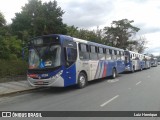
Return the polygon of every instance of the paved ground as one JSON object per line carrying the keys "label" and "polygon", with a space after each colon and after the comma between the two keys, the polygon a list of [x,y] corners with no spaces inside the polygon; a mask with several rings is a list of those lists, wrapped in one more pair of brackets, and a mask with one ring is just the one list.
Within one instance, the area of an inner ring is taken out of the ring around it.
{"label": "paved ground", "polygon": [[9,95],[14,93],[26,91],[31,90],[36,88],[37,87],[32,87],[28,84],[27,79],[26,81],[22,81],[12,82],[0,83],[0,97]]}
{"label": "paved ground", "polygon": [[[39,111],[160,111],[160,98],[159,94],[160,88],[160,66],[158,67],[154,67],[150,69],[137,72],[130,74],[121,74],[118,78],[114,79],[116,80],[106,79],[90,82],[86,88],[82,89],[76,89],[75,87],[59,88],[55,88],[43,89],[32,92],[22,94],[14,96],[0,97],[0,111]],[[95,120],[99,119],[108,120],[131,120],[129,119],[136,120],[160,120],[160,118],[95,118],[72,118],[69,117],[65,118],[55,118],[54,119],[61,120],[65,119],[66,120],[81,120],[85,119],[90,120],[94,119]],[[53,118],[46,118],[49,119],[53,119]]]}

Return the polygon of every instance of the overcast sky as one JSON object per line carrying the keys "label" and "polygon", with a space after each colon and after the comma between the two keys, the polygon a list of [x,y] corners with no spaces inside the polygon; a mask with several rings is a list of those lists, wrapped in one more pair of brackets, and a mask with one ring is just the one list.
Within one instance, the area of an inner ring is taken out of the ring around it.
{"label": "overcast sky", "polygon": [[[148,52],[156,55],[160,55],[160,4],[160,0],[57,0],[58,4],[65,12],[63,16],[63,22],[69,25],[74,25],[80,28],[91,29],[95,29],[98,25],[100,29],[101,28],[105,26],[110,26],[111,22],[114,20],[120,20],[126,18],[130,20],[134,20],[134,24],[133,25],[140,28],[141,29],[139,33],[138,34],[146,37],[146,38],[148,42],[147,47],[148,47],[145,52]],[[20,12],[21,11],[21,7],[25,5],[28,1],[29,0],[0,0],[0,10],[3,14],[8,23],[11,23],[11,18],[14,18],[16,12]],[[44,2],[49,1],[51,0],[42,0]]]}

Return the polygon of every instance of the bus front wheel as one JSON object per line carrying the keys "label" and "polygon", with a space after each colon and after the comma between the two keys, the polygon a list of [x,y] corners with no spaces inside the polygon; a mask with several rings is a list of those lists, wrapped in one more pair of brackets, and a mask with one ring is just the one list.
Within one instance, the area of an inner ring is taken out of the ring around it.
{"label": "bus front wheel", "polygon": [[143,69],[142,64],[140,69],[142,72]]}
{"label": "bus front wheel", "polygon": [[80,74],[79,72],[78,81],[78,85],[77,83],[78,88],[84,88],[87,84],[87,79],[86,75],[82,72]]}

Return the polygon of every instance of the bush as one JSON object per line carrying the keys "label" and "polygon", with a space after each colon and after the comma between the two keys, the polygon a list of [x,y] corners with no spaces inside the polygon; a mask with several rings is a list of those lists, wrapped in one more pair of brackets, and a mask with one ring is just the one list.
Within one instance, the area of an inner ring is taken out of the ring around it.
{"label": "bush", "polygon": [[15,60],[0,60],[0,78],[11,76],[24,75],[26,75],[27,70],[27,66],[28,66],[26,61],[23,61],[19,59]]}

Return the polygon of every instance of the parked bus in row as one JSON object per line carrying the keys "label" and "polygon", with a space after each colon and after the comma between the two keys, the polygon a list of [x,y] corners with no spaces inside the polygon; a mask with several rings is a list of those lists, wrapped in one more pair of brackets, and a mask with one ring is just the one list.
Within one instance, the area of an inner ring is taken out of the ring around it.
{"label": "parked bus in row", "polygon": [[151,57],[149,57],[149,56],[138,53],[131,51],[126,50],[124,51],[125,55],[125,64],[126,68],[125,66],[125,71],[128,71],[133,72],[139,70],[147,69],[151,67]]}
{"label": "parked bus in row", "polygon": [[125,55],[125,71],[133,72],[137,70],[143,70],[145,67],[144,55],[142,54],[141,54],[131,51],[126,50],[124,51]]}
{"label": "parked bus in row", "polygon": [[151,61],[151,66],[153,67],[157,67],[158,66],[158,62],[157,58],[153,58],[152,56]]}
{"label": "parked bus in row", "polygon": [[145,66],[143,67],[146,69],[151,68],[151,57],[146,55],[144,55]]}
{"label": "parked bus in row", "polygon": [[[120,73],[124,72],[125,68],[125,64],[124,63],[125,59],[124,54],[124,50],[122,49],[117,48],[104,45],[75,38],[69,36],[53,34],[51,35],[47,35],[34,38],[30,40],[29,45],[29,66],[27,76],[27,78],[29,82],[32,86],[49,86],[64,87],[72,85],[76,85],[80,88],[82,88],[86,86],[87,82],[93,80],[106,77],[108,76],[112,76],[112,79],[116,77],[118,73]],[[135,68],[137,68],[136,65]]]}

